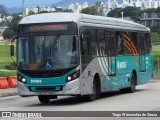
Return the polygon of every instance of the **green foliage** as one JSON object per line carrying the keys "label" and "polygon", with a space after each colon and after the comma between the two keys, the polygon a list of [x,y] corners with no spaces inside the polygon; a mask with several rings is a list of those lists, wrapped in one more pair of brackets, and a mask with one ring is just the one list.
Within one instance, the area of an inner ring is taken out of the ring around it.
{"label": "green foliage", "polygon": [[156,10],[156,12],[160,13],[160,8],[159,6]]}
{"label": "green foliage", "polygon": [[17,75],[17,73],[14,69],[14,72],[13,70],[11,71],[0,71],[0,77],[4,77],[15,76]]}
{"label": "green foliage", "polygon": [[121,17],[121,13],[123,10],[124,14],[124,17],[129,17],[134,21],[140,21],[141,13],[144,12],[149,13],[160,12],[160,7],[156,8],[158,9],[152,8],[147,9],[143,10],[140,10],[142,9],[135,7],[129,6],[122,9],[123,8],[117,8],[113,10],[112,10],[108,13],[108,17]]}
{"label": "green foliage", "polygon": [[10,30],[11,28],[16,34],[17,28],[17,26],[19,22],[22,18],[18,16],[17,16],[11,20],[11,24],[9,26]]}
{"label": "green foliage", "polygon": [[[12,63],[13,62],[10,56],[10,42],[5,40],[6,41],[0,42],[0,69],[5,69],[5,65],[8,65]],[[16,57],[15,55],[13,59],[16,61]],[[14,49],[15,51],[14,51],[16,55],[16,50],[17,49]]]}
{"label": "green foliage", "polygon": [[15,34],[15,32],[11,29],[9,28],[5,30],[2,36],[3,36],[4,39],[11,39]]}
{"label": "green foliage", "polygon": [[88,7],[81,10],[81,13],[93,15],[97,15],[97,12],[96,7],[92,6],[90,7]]}
{"label": "green foliage", "polygon": [[125,9],[119,8],[117,8],[113,10],[111,10],[108,14],[109,17],[121,17],[121,13],[123,10],[124,16],[125,17],[129,17],[134,21],[140,21],[141,11],[140,9],[136,7],[129,6],[127,7],[123,8]]}
{"label": "green foliage", "polygon": [[16,70],[16,65],[13,61],[13,63],[11,63],[7,65],[5,65],[5,69],[8,70]]}
{"label": "green foliage", "polygon": [[112,10],[108,13],[108,17],[117,17],[115,18],[120,17],[121,17],[122,8],[115,8],[117,9]]}
{"label": "green foliage", "polygon": [[0,23],[0,27],[4,27],[9,26],[10,22],[8,21],[4,21]]}
{"label": "green foliage", "polygon": [[63,12],[63,9],[61,8],[56,8],[56,11],[54,12]]}
{"label": "green foliage", "polygon": [[73,12],[72,9],[65,9],[64,12]]}
{"label": "green foliage", "polygon": [[17,30],[17,26],[19,22],[21,19],[21,17],[17,16],[15,17],[10,21],[12,22],[8,25],[9,27],[9,28],[5,30],[2,36],[6,39],[10,39],[11,38],[15,35]]}
{"label": "green foliage", "polygon": [[31,10],[30,12],[29,10],[28,16],[36,14],[35,12]]}
{"label": "green foliage", "polygon": [[152,13],[156,12],[156,9],[154,8],[149,8],[144,10],[141,12]]}
{"label": "green foliage", "polygon": [[160,44],[160,32],[153,32],[151,33],[152,37],[152,43],[155,44]]}
{"label": "green foliage", "polygon": [[44,13],[50,13],[47,11],[43,11],[39,12],[39,14]]}

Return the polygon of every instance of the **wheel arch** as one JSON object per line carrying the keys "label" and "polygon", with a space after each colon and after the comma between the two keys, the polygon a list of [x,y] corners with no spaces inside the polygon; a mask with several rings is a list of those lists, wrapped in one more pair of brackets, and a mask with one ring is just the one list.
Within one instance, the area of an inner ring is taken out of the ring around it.
{"label": "wheel arch", "polygon": [[95,73],[93,81],[94,79],[96,83],[96,85],[98,88],[98,92],[101,93],[101,82],[100,75],[97,73]]}

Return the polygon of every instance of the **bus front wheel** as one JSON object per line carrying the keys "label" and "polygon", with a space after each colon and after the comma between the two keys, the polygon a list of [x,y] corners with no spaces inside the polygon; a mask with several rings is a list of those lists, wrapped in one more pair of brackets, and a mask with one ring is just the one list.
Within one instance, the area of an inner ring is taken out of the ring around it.
{"label": "bus front wheel", "polygon": [[50,101],[50,96],[46,95],[39,95],[38,98],[41,103],[49,103]]}
{"label": "bus front wheel", "polygon": [[92,92],[93,93],[86,96],[87,97],[87,101],[94,101],[96,99],[100,98],[100,84],[99,77],[96,76],[93,81]]}

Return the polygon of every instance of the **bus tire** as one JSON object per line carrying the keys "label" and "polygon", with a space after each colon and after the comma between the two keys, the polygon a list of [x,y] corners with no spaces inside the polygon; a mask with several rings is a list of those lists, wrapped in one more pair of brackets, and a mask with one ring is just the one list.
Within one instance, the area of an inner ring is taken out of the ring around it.
{"label": "bus tire", "polygon": [[134,73],[132,73],[131,83],[129,89],[128,87],[127,92],[132,93],[136,92],[135,91],[136,81],[136,77]]}
{"label": "bus tire", "polygon": [[100,98],[100,83],[98,75],[97,77],[96,75],[93,81],[93,89],[92,87],[93,91],[92,94],[85,96],[87,97],[87,101],[94,101],[96,99]]}
{"label": "bus tire", "polygon": [[93,88],[92,94],[90,94],[86,96],[88,102],[89,101],[94,101],[96,98],[96,84],[94,79],[93,83],[93,87],[92,90]]}
{"label": "bus tire", "polygon": [[50,96],[46,95],[38,95],[38,98],[41,103],[49,103],[50,101]]}

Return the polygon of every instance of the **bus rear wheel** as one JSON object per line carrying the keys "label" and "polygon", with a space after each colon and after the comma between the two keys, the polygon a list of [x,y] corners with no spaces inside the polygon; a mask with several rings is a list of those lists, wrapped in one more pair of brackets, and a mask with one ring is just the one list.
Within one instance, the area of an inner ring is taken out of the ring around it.
{"label": "bus rear wheel", "polygon": [[136,81],[136,77],[134,73],[132,73],[131,82],[130,83],[130,87],[119,90],[123,93],[131,93],[135,92]]}
{"label": "bus rear wheel", "polygon": [[127,92],[130,93],[134,93],[135,91],[136,81],[136,77],[134,73],[132,73],[131,83],[129,88],[127,88]]}
{"label": "bus rear wheel", "polygon": [[50,96],[46,95],[39,95],[38,98],[41,103],[49,103],[50,101]]}

